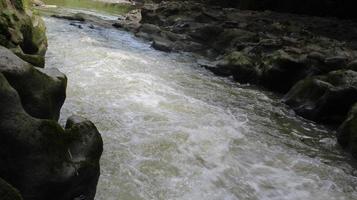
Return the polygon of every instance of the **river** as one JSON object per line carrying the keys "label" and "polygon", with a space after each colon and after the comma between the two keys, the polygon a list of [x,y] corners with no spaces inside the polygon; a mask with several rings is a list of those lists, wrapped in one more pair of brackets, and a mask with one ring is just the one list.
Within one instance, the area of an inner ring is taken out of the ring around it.
{"label": "river", "polygon": [[94,28],[85,23],[82,29],[69,25],[69,21],[45,17],[47,28],[49,44],[47,55],[47,67],[57,67],[68,76],[67,98],[62,110],[61,123],[65,123],[65,119],[73,114],[81,115],[93,121],[103,136],[104,150],[101,162],[101,175],[98,185],[96,200],[229,200],[282,199],[297,200],[357,199],[357,173],[353,166],[354,162],[349,155],[343,152],[336,143],[333,131],[300,118],[278,101],[278,97],[250,86],[237,84],[227,79],[217,77],[197,65],[197,56],[175,53],[170,54],[153,50],[149,43],[135,37],[129,33],[115,29],[99,27]]}

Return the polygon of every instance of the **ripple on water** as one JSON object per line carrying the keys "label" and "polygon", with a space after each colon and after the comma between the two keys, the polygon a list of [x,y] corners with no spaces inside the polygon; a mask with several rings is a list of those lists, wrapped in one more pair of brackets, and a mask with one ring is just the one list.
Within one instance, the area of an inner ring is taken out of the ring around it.
{"label": "ripple on water", "polygon": [[337,146],[332,131],[299,118],[275,100],[275,96],[247,86],[240,86],[227,80],[213,76],[208,72],[196,66],[194,57],[182,54],[168,54],[151,49],[148,43],[134,37],[128,33],[112,29],[91,29],[84,25],[82,29],[70,26],[68,22],[56,19],[45,18],[48,30],[49,48],[47,55],[47,65],[59,67],[69,78],[66,102],[62,110],[61,123],[73,113],[82,115],[92,120],[97,126],[103,136],[105,147],[101,162],[102,172],[98,187],[97,200],[174,199],[203,199],[207,200],[254,199],[357,199],[357,183],[351,161]]}

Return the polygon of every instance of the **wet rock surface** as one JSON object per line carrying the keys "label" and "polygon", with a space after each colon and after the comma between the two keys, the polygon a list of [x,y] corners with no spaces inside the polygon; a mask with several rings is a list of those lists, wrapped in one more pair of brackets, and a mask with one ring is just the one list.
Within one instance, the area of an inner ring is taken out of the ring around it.
{"label": "wet rock surface", "polygon": [[37,68],[22,60],[6,48],[0,46],[0,72],[6,77],[9,82],[18,92],[21,98],[21,102],[24,108],[31,116],[42,119],[49,119],[58,120],[60,114],[60,110],[64,102],[66,94],[67,77],[56,69],[45,69]]}
{"label": "wet rock surface", "polygon": [[341,145],[345,148],[352,152],[353,156],[357,154],[357,104],[354,104],[349,113],[347,118],[344,122],[340,127],[338,131],[338,140]]}
{"label": "wet rock surface", "polygon": [[0,198],[6,200],[40,200],[51,199],[58,200],[81,199],[94,199],[97,184],[100,172],[99,160],[103,149],[103,144],[100,134],[92,122],[79,117],[70,117],[64,130],[57,122],[60,114],[60,110],[65,100],[67,79],[65,75],[55,68],[44,68],[44,57],[47,47],[47,40],[45,34],[45,28],[41,19],[24,9],[23,1],[0,1],[0,164]]}
{"label": "wet rock surface", "polygon": [[0,8],[0,45],[10,49],[17,55],[26,61],[38,67],[44,67],[45,62],[44,57],[47,47],[47,39],[45,33],[45,27],[43,22],[41,18],[28,10],[25,10],[22,0],[17,0],[16,3],[9,3],[9,1],[1,1]]}

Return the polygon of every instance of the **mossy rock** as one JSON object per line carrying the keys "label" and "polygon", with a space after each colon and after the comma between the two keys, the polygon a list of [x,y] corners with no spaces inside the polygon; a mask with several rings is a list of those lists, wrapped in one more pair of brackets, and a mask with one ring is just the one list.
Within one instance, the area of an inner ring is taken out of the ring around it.
{"label": "mossy rock", "polygon": [[233,78],[237,81],[241,83],[258,83],[259,79],[260,79],[261,73],[260,69],[256,66],[252,59],[242,52],[236,51],[234,51],[225,56],[217,65],[216,67],[209,67],[208,69],[210,70],[217,75],[222,76],[233,76]]}
{"label": "mossy rock", "polygon": [[44,56],[47,49],[47,39],[45,34],[46,30],[44,23],[40,17],[34,14],[27,9],[25,12],[25,5],[22,0],[13,0],[11,1],[2,1],[2,5],[3,9],[0,9],[0,45],[13,50],[19,56],[26,61],[38,67],[44,67]]}
{"label": "mossy rock", "polygon": [[349,70],[337,70],[329,73],[325,75],[310,77],[300,81],[284,96],[284,101],[294,109],[297,114],[314,121],[329,124],[335,124],[339,125],[346,118],[347,114],[351,107],[357,100],[357,72]]}
{"label": "mossy rock", "polygon": [[300,55],[296,55],[288,53],[283,50],[274,51],[274,52],[263,57],[262,66],[263,70],[262,79],[262,84],[266,87],[270,89],[281,93],[285,93],[289,91],[294,84],[306,77],[310,74],[310,68],[305,62],[304,57]]}

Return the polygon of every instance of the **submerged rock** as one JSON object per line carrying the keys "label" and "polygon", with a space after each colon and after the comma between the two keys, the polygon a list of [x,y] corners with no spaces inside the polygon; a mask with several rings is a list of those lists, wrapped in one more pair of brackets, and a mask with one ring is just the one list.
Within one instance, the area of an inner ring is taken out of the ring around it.
{"label": "submerged rock", "polygon": [[291,106],[296,112],[298,114],[306,118],[319,122],[333,124],[339,124],[345,119],[348,112],[351,107],[357,100],[357,72],[349,70],[337,70],[324,75],[307,78],[297,83],[284,97],[284,102]]}

